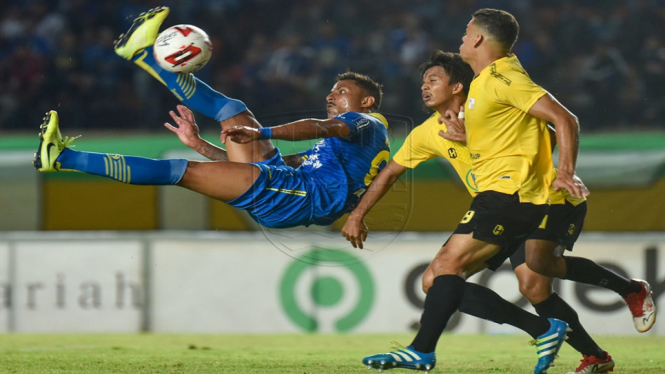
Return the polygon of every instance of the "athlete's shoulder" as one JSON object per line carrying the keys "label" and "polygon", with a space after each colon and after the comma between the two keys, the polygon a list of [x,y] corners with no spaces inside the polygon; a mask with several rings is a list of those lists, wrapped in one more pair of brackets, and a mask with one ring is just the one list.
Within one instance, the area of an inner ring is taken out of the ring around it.
{"label": "athlete's shoulder", "polygon": [[487,84],[502,87],[509,87],[515,83],[526,80],[531,81],[531,79],[526,71],[522,66],[520,62],[514,54],[497,60],[491,63],[486,70]]}
{"label": "athlete's shoulder", "polygon": [[378,113],[346,112],[333,117],[346,123],[350,126],[354,126],[358,129],[361,129],[370,125],[380,125],[385,128],[388,128],[388,123],[385,117]]}

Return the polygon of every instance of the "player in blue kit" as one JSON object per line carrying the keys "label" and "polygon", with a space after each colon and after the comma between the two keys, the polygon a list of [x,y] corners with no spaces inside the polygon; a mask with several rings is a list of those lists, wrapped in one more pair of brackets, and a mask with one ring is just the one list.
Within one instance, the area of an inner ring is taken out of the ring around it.
{"label": "player in blue kit", "polygon": [[[178,114],[170,112],[177,127],[167,123],[166,127],[177,134],[186,145],[216,162],[189,161],[184,159],[156,160],[139,157],[74,151],[69,147],[73,139],[61,137],[57,113],[51,110],[44,119],[34,165],[41,172],[76,171],[103,176],[125,183],[143,185],[179,185],[247,211],[261,225],[273,228],[330,224],[353,208],[374,178],[387,162],[390,151],[387,132],[388,123],[383,116],[375,112],[380,106],[382,95],[381,86],[366,76],[352,72],[341,73],[327,98],[328,120],[306,119],[270,128],[263,128],[241,101],[228,98],[188,74],[186,79],[180,79],[178,74],[162,71],[147,50],[155,41],[158,29],[168,12],[168,8],[157,8],[140,16],[116,46],[116,52],[123,57],[127,56],[167,86],[189,106],[219,121],[223,128],[222,140],[227,146],[226,150],[200,139],[192,111],[183,106],[178,106]],[[272,138],[288,140],[323,139],[307,152],[283,157],[271,142]],[[188,96],[179,95],[181,81],[189,81]]]}

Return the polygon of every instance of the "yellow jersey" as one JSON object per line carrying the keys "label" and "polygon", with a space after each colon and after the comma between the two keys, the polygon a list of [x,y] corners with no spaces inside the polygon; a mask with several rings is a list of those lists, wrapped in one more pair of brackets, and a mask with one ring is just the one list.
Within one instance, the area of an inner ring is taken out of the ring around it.
{"label": "yellow jersey", "polygon": [[423,162],[436,157],[442,157],[448,160],[454,168],[464,183],[467,189],[472,196],[476,195],[478,190],[475,181],[475,177],[472,172],[471,164],[471,160],[468,148],[464,144],[445,139],[438,135],[439,130],[447,131],[447,126],[444,124],[438,124],[438,118],[442,115],[436,112],[420,125],[413,129],[406,139],[403,145],[394,156],[393,160],[400,165],[409,168],[414,168]]}
{"label": "yellow jersey", "polygon": [[527,114],[534,103],[548,92],[532,81],[514,54],[510,55],[495,61],[480,72],[471,83],[468,97],[465,106],[465,120],[467,136],[467,143],[478,188],[480,192],[490,190],[508,194],[518,193],[521,201],[540,205],[547,204],[553,169],[550,141],[545,120]]}

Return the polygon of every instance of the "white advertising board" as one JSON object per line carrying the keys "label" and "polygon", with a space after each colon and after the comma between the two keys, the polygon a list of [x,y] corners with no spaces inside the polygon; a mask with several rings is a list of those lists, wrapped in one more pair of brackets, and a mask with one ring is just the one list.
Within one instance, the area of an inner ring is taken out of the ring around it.
{"label": "white advertising board", "polygon": [[11,299],[11,288],[10,275],[11,271],[9,243],[0,242],[0,333],[7,332],[10,330],[10,325],[11,317],[10,313]]}
{"label": "white advertising board", "polygon": [[14,243],[16,253],[12,297],[16,332],[126,332],[139,331],[141,326],[141,313],[143,304],[141,246],[139,241],[122,242],[114,241],[80,241],[55,240],[51,241],[27,241]]}
{"label": "white advertising board", "polygon": [[[12,289],[11,295],[0,293],[0,331],[35,332],[123,332],[147,330],[159,332],[207,333],[370,332],[409,332],[419,320],[424,296],[420,288],[420,276],[447,236],[404,234],[384,240],[370,237],[369,250],[351,250],[342,238],[301,235],[290,238],[288,250],[257,234],[235,235],[190,232],[162,234],[123,234],[114,240],[91,240],[60,235],[54,240],[0,240],[0,268],[9,270],[0,274],[0,291]],[[665,235],[587,235],[579,240],[572,255],[588,257],[628,277],[646,279],[651,283],[662,314],[665,307]],[[629,312],[618,295],[598,287],[558,280],[554,289],[577,311],[584,326],[591,334],[636,335]],[[519,293],[516,280],[509,265],[505,264],[497,272],[483,271],[469,280],[490,287],[507,299],[533,311]],[[449,323],[448,330],[458,333],[520,333],[517,329],[458,314]],[[649,334],[665,335],[665,328],[658,322]]]}

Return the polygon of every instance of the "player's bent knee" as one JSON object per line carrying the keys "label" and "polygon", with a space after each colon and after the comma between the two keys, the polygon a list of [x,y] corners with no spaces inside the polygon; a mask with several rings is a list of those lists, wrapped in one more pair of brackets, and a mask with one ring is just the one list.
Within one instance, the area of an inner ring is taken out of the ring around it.
{"label": "player's bent knee", "polygon": [[551,287],[549,283],[540,282],[536,281],[520,281],[519,286],[519,290],[522,295],[532,304],[537,304],[545,300],[550,297],[551,293]]}
{"label": "player's bent knee", "polygon": [[446,251],[444,250],[434,259],[430,265],[432,276],[432,282],[435,277],[442,275],[452,274],[461,276],[464,272],[464,267],[465,265],[463,257],[456,254],[450,251]]}

